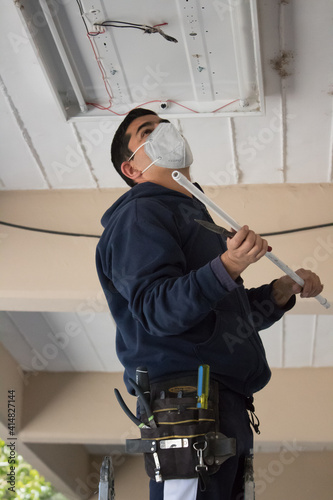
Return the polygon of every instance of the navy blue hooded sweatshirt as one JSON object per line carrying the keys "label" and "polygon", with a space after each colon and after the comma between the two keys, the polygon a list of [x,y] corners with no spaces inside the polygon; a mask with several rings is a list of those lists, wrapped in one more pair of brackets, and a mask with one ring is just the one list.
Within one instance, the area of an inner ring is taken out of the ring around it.
{"label": "navy blue hooded sweatshirt", "polygon": [[116,344],[117,354],[125,369],[124,378],[128,391],[132,392],[128,382],[129,377],[135,379],[135,371],[138,366],[146,366],[151,380],[197,372],[199,364],[208,364],[212,375],[232,390],[248,396],[264,387],[271,377],[262,343],[257,331],[268,327],[283,316],[284,312],[295,304],[294,296],[283,309],[276,306],[271,296],[272,283],[248,290],[244,288],[242,278],[233,281],[223,266],[220,256],[226,249],[226,243],[221,236],[202,227],[195,219],[212,220],[205,207],[199,200],[150,182],[145,182],[134,187],[118,199],[116,203],[107,210],[102,219],[104,230],[97,247],[96,259],[98,275],[112,314],[117,325]]}

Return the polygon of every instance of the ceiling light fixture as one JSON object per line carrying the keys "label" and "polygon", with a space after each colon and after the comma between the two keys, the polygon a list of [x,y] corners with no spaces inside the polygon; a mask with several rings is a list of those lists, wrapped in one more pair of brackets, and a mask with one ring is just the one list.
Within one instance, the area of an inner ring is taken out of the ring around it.
{"label": "ceiling light fixture", "polygon": [[243,0],[229,0],[229,8],[232,31],[235,60],[238,81],[240,105],[242,107],[247,107],[249,104],[249,98],[251,94],[251,68],[249,67],[249,63],[252,59],[249,52],[250,51],[249,40],[252,26],[249,23],[249,7],[251,8],[250,2]]}
{"label": "ceiling light fixture", "polygon": [[59,32],[57,27],[55,23],[51,12],[46,0],[40,0],[40,5],[42,9],[47,23],[60,56],[66,72],[71,83],[72,87],[82,113],[83,112],[87,112],[88,109],[77,79],[73,69],[72,64],[69,59],[66,50]]}

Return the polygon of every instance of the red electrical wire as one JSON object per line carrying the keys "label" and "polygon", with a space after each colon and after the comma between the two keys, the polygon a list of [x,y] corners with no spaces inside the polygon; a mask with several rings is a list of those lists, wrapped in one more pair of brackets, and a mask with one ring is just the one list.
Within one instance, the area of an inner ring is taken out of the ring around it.
{"label": "red electrical wire", "polygon": [[157,100],[153,100],[141,104],[137,106],[136,106],[129,111],[125,113],[118,113],[110,109],[110,107],[104,107],[100,105],[94,103],[90,103],[88,102],[85,104],[90,105],[102,110],[109,111],[114,114],[118,116],[125,116],[133,109],[139,108],[148,104],[154,103],[157,102],[162,102],[164,101]]}
{"label": "red electrical wire", "polygon": [[[104,111],[109,111],[114,114],[118,116],[124,116],[134,109],[139,108],[148,104],[155,103],[160,103],[165,101],[157,100],[153,100],[143,103],[139,104],[139,105],[132,108],[128,112],[124,113],[117,113],[114,111],[109,108],[111,107],[105,107],[101,105],[93,103],[87,102],[86,104],[97,108]],[[166,102],[170,102],[177,105],[189,110],[190,111],[194,113],[200,113],[199,111],[195,110],[194,110],[175,101],[169,100]],[[215,113],[221,109],[226,107],[233,103],[238,101],[240,99],[237,99],[217,109],[212,111],[211,113]]]}
{"label": "red electrical wire", "polygon": [[177,105],[189,110],[190,111],[195,113],[199,113],[199,111],[194,110],[186,106],[181,104],[176,101],[170,100],[166,101]]}
{"label": "red electrical wire", "polygon": [[235,100],[230,102],[225,105],[220,107],[213,111],[211,112],[214,113],[225,107],[226,107],[235,102],[239,101],[239,99],[237,99]]}
{"label": "red electrical wire", "polygon": [[103,34],[107,31],[104,29],[103,31],[89,32],[87,32],[87,35],[92,36],[97,36],[101,34]]}
{"label": "red electrical wire", "polygon": [[[93,42],[89,33],[87,33],[87,36],[90,43],[97,63],[99,68],[102,75],[103,82],[107,93],[109,97],[109,102],[110,104],[108,108],[102,107],[104,106],[94,105],[93,103],[94,106],[99,107],[99,109],[109,110],[112,105],[112,99],[113,97],[111,93],[112,93],[112,89],[111,88],[104,68],[100,61],[94,46]],[[110,87],[110,91],[108,87],[108,85]],[[93,104],[91,103],[86,103],[88,104]]]}

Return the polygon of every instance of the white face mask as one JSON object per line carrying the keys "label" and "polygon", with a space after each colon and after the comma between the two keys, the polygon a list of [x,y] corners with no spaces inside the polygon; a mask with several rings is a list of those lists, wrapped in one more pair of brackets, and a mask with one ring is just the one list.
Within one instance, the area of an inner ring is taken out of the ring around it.
{"label": "white face mask", "polygon": [[149,136],[147,141],[138,147],[131,156],[128,161],[131,160],[139,149],[144,146],[144,150],[146,154],[153,162],[141,172],[143,173],[154,164],[163,168],[180,169],[190,166],[193,162],[193,156],[190,148],[186,140],[171,123],[160,123]]}

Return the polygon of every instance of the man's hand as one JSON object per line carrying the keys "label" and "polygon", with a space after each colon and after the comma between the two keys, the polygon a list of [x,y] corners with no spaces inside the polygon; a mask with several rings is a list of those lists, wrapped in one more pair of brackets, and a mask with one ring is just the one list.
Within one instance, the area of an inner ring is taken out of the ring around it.
{"label": "man's hand", "polygon": [[221,259],[224,266],[232,278],[235,279],[251,264],[257,262],[267,251],[268,245],[267,241],[257,234],[250,230],[248,226],[244,225],[232,238],[228,238],[227,243],[227,251],[221,255]]}
{"label": "man's hand", "polygon": [[320,279],[316,274],[308,270],[301,268],[295,272],[304,280],[304,286],[302,287],[295,282],[292,278],[287,275],[283,276],[273,283],[273,298],[277,305],[284,306],[293,294],[300,294],[301,298],[314,297],[321,293],[323,289]]}

